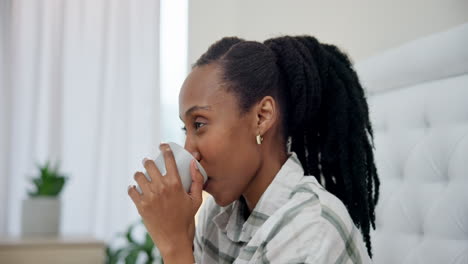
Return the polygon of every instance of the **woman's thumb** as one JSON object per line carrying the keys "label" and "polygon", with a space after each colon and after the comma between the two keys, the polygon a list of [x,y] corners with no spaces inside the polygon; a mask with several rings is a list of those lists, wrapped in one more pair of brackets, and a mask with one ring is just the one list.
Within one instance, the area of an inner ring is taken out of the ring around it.
{"label": "woman's thumb", "polygon": [[191,172],[192,182],[190,190],[190,195],[194,201],[196,201],[197,208],[201,205],[202,199],[202,192],[203,188],[204,180],[203,176],[199,170],[195,161],[196,160],[192,160],[191,165]]}

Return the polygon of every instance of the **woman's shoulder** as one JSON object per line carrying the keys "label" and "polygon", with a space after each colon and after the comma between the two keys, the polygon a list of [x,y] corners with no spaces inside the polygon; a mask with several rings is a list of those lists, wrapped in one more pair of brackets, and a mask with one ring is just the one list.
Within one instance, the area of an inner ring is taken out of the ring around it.
{"label": "woman's shoulder", "polygon": [[270,232],[290,234],[296,234],[290,229],[307,229],[307,233],[297,230],[301,235],[305,235],[311,231],[311,236],[315,232],[314,229],[321,229],[329,227],[329,216],[336,218],[348,229],[352,228],[352,221],[346,208],[342,202],[337,197],[330,193],[320,185],[314,176],[303,176],[301,180],[288,191],[289,199],[273,212],[259,229],[259,236],[267,235],[271,237],[273,234]]}
{"label": "woman's shoulder", "polygon": [[316,201],[317,208],[322,209],[330,209],[340,214],[350,215],[349,214],[345,206],[341,200],[333,194],[326,190],[317,180],[314,176],[304,176],[292,190],[290,198],[290,202],[293,203],[297,200],[310,199]]}
{"label": "woman's shoulder", "polygon": [[320,222],[324,222],[330,224],[335,224],[339,222],[342,225],[347,229],[351,230],[354,224],[346,207],[340,199],[325,189],[317,180],[314,176],[304,176],[292,190],[288,202],[273,215],[277,217],[279,221],[286,217],[293,211],[297,211],[297,216],[291,220],[300,221],[305,220],[311,225]]}
{"label": "woman's shoulder", "polygon": [[[362,238],[343,203],[335,196],[323,188],[314,177],[305,176],[295,187],[292,191],[289,200],[271,216],[258,231],[256,239],[258,244],[267,246],[264,250],[267,255],[276,252],[294,252],[303,257],[305,262],[318,262],[323,263],[334,262],[340,256],[347,259],[358,260],[362,263],[368,263],[368,258]],[[346,251],[348,244],[352,247],[350,251]],[[296,241],[293,244],[287,241]]]}

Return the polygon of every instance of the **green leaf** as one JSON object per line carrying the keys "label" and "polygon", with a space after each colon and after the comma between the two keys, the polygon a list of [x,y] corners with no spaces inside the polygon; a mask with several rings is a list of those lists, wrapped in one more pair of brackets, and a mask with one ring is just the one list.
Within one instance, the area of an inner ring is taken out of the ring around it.
{"label": "green leaf", "polygon": [[115,263],[114,253],[112,251],[110,247],[106,247],[106,262],[104,263],[109,264],[115,264],[116,262]]}
{"label": "green leaf", "polygon": [[42,184],[42,179],[40,178],[33,179],[35,178],[31,179],[34,185],[35,189],[36,190],[32,190],[28,192],[28,193],[30,197],[34,197],[39,196],[39,191]]}
{"label": "green leaf", "polygon": [[[133,234],[135,227],[143,225],[143,221],[138,221],[138,222],[131,224],[124,233],[118,233],[115,237],[122,238],[126,238],[127,242],[128,242],[119,249],[115,251],[110,250],[107,256],[107,263],[121,263],[132,264],[136,262],[141,254],[145,254],[143,255],[146,256],[146,263],[150,264],[157,263],[163,263],[161,257],[153,250],[155,247],[149,233],[145,232],[145,237],[143,242],[136,241]],[[115,260],[116,262],[111,262]]]}
{"label": "green leaf", "polygon": [[61,190],[65,182],[64,178],[49,178],[41,187],[42,194],[48,196],[57,196]]}
{"label": "green leaf", "polygon": [[39,187],[43,184],[43,180],[40,178],[35,178],[37,179],[33,179],[33,181],[34,185],[38,188],[41,188]]}
{"label": "green leaf", "polygon": [[125,235],[125,236],[129,243],[136,244],[136,243],[132,235],[132,231],[134,227],[134,225],[131,225],[128,229]]}
{"label": "green leaf", "polygon": [[135,248],[130,251],[130,253],[125,258],[125,264],[135,264],[138,258],[139,252],[140,254],[140,249],[136,248]]}
{"label": "green leaf", "polygon": [[113,251],[110,247],[106,247],[106,264],[117,264],[119,260],[120,254],[126,249],[124,248],[123,248]]}
{"label": "green leaf", "polygon": [[154,243],[150,235],[148,234],[150,233],[146,233],[145,239],[145,243],[144,243],[143,247],[146,252],[150,252],[150,255],[154,247]]}
{"label": "green leaf", "polygon": [[42,166],[37,163],[38,170],[39,168],[40,173],[39,177],[32,179],[32,181],[35,186],[37,190],[34,192],[33,191],[29,192],[30,197],[43,196],[50,196],[55,197],[59,195],[63,188],[67,179],[65,176],[59,173],[59,162],[57,162],[55,166],[51,167],[50,161],[48,161]]}
{"label": "green leaf", "polygon": [[149,242],[147,242],[148,240],[147,239],[144,247],[144,251],[147,257],[147,259],[146,263],[149,264],[153,264],[154,260],[153,252],[154,244],[150,238],[151,244],[152,245],[146,244]]}
{"label": "green leaf", "polygon": [[44,167],[40,167],[41,176],[42,180],[46,181],[45,180],[48,178],[49,178],[49,161],[47,161]]}

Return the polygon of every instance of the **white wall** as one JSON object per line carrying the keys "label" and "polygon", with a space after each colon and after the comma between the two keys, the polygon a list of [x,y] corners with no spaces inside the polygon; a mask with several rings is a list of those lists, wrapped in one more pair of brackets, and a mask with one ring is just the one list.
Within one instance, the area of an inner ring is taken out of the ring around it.
{"label": "white wall", "polygon": [[[0,0],[0,149],[9,149],[9,143],[6,139],[10,136],[10,120],[8,114],[10,110],[10,93],[7,87],[9,85],[8,72],[9,69],[8,64],[9,63],[8,56],[9,41],[7,41],[7,37],[9,28],[9,12],[11,8],[11,4],[10,1]],[[8,170],[8,163],[9,155],[5,151],[0,151],[0,175],[5,175]],[[8,183],[6,177],[0,177],[0,201],[7,201],[7,189]],[[0,234],[4,233],[6,229],[6,222],[4,218],[0,216]],[[0,202],[0,212],[6,212],[7,202]]]}
{"label": "white wall", "polygon": [[337,45],[349,53],[354,61],[359,60],[414,39],[436,32],[445,30],[468,21],[468,0],[399,0],[385,1],[363,0],[346,1],[330,0],[325,1],[307,0],[191,0],[189,8],[189,50],[188,57],[190,65],[215,41],[224,36],[234,35],[251,40],[256,40],[260,41],[283,34],[307,34],[316,36],[319,40]]}

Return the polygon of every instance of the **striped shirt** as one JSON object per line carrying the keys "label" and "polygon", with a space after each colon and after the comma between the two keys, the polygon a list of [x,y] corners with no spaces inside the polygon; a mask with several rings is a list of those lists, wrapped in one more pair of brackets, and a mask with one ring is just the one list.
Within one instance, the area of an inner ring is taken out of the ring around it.
{"label": "striped shirt", "polygon": [[197,263],[336,263],[371,263],[360,232],[355,226],[346,208],[341,201],[322,187],[313,176],[304,176],[302,167],[295,153],[292,153],[262,196],[248,218],[244,220],[245,203],[239,200],[225,207],[219,207],[211,196],[207,199],[200,210],[194,242],[194,255]]}

